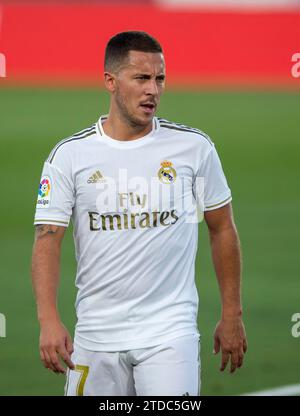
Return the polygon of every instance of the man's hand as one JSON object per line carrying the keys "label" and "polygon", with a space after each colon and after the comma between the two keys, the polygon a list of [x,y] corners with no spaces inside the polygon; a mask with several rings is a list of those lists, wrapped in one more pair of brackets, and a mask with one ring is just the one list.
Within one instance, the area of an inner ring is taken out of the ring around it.
{"label": "man's hand", "polygon": [[214,354],[218,354],[221,348],[222,355],[222,359],[221,364],[220,371],[224,371],[231,357],[231,366],[230,373],[233,373],[236,369],[242,367],[244,355],[247,350],[247,343],[244,325],[240,317],[234,317],[232,318],[222,318],[218,323],[215,330],[214,335]]}
{"label": "man's hand", "polygon": [[71,355],[73,351],[73,346],[71,338],[67,330],[61,322],[56,320],[55,321],[51,320],[52,321],[41,323],[40,344],[40,356],[43,363],[44,367],[49,369],[58,374],[61,373],[65,374],[66,370],[63,365],[61,360],[71,369],[76,368],[71,360]]}
{"label": "man's hand", "polygon": [[57,308],[57,292],[59,281],[59,264],[61,244],[65,233],[66,227],[49,224],[41,224],[36,226],[35,240],[33,248],[32,261],[32,281],[37,303],[37,311],[41,329],[40,338],[40,357],[45,367],[56,373],[61,373],[65,374],[66,370],[62,364],[61,359],[70,369],[74,369],[74,365],[71,360],[71,355],[73,351],[73,347],[71,338],[68,332],[61,322]]}

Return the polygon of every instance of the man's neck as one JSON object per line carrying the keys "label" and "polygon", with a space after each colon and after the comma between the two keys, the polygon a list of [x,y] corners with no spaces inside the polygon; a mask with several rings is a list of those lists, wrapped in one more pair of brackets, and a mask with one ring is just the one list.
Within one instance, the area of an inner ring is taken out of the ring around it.
{"label": "man's neck", "polygon": [[103,122],[103,129],[106,135],[114,139],[122,141],[128,141],[137,139],[142,137],[146,135],[151,132],[152,128],[152,121],[146,126],[132,125],[119,117],[114,115],[110,112],[107,119]]}

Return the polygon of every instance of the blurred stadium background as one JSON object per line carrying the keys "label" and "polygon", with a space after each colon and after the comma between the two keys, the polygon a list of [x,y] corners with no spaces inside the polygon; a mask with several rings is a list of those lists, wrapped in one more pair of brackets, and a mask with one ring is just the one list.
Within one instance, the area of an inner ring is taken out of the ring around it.
{"label": "blurred stadium background", "polygon": [[[296,0],[198,0],[90,1],[8,1],[0,1],[0,140],[1,216],[0,312],[6,316],[6,338],[0,338],[0,395],[62,395],[64,378],[44,370],[39,360],[38,343],[39,331],[30,281],[30,260],[33,238],[33,218],[38,185],[43,161],[57,141],[91,124],[108,109],[108,95],[102,90],[102,67],[104,47],[109,38],[117,32],[134,29],[147,31],[159,39],[164,47],[167,65],[167,91],[162,100],[158,115],[204,130],[212,137],[220,154],[233,194],[234,211],[241,238],[244,257],[243,289],[244,317],[250,346],[243,368],[233,375],[219,372],[220,357],[212,354],[213,345],[212,334],[220,312],[218,288],[211,264],[206,227],[200,223],[199,249],[197,259],[197,283],[200,297],[199,324],[202,335],[202,395],[235,395],[300,383],[300,339],[291,335],[291,316],[300,310],[299,255],[300,196],[299,192],[300,114],[300,2]],[[76,269],[70,228],[64,244],[59,302],[62,319],[72,333],[75,320],[74,309],[75,292],[74,281]]]}

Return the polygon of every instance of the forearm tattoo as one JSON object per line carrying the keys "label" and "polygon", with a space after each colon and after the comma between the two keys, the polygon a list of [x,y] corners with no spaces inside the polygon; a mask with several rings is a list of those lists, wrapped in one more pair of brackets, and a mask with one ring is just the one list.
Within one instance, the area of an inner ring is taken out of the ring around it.
{"label": "forearm tattoo", "polygon": [[48,224],[42,224],[36,226],[35,237],[36,239],[45,236],[45,235],[54,234],[57,232],[59,227],[54,225]]}

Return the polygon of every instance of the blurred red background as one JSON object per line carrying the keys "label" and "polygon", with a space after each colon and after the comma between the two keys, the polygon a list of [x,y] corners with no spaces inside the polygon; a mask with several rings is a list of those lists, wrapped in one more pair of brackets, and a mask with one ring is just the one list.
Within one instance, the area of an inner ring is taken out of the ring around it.
{"label": "blurred red background", "polygon": [[145,30],[157,38],[164,48],[167,65],[168,82],[178,85],[227,85],[300,86],[300,79],[291,77],[292,55],[300,51],[300,10],[235,10],[175,8],[163,8],[146,1],[132,4],[99,2],[71,2],[67,3],[51,2],[19,2],[15,3],[1,2],[0,52],[6,56],[7,76],[4,82],[13,83],[18,82],[88,84],[99,84],[101,80],[105,45],[111,36],[123,30]]}

